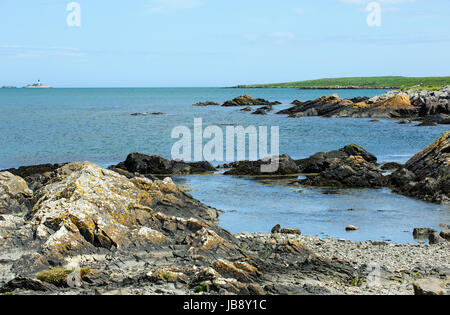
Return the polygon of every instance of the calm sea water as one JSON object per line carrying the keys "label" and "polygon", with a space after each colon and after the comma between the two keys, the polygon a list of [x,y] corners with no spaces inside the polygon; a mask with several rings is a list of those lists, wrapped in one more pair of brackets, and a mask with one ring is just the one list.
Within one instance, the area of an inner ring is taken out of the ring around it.
{"label": "calm sea water", "polygon": [[[212,100],[220,103],[243,94],[247,94],[288,104],[296,99],[307,100],[337,92],[341,97],[372,96],[385,92],[381,90],[339,90],[252,89],[194,88],[154,88],[150,89],[84,89],[18,90],[0,89],[0,169],[42,163],[87,160],[106,166],[124,160],[130,152],[157,154],[169,158],[172,146],[176,140],[171,139],[172,128],[181,125],[192,127],[195,117],[202,118],[205,127],[212,124],[224,127],[230,125],[251,125],[280,126],[280,152],[289,154],[294,158],[306,157],[319,151],[334,150],[351,143],[358,144],[374,154],[382,161],[394,161],[403,162],[438,138],[448,127],[417,127],[413,125],[400,125],[392,121],[371,122],[367,119],[331,119],[314,117],[298,119],[290,119],[279,115],[255,116],[235,108],[209,107],[192,107],[193,103]],[[411,230],[416,226],[438,227],[439,223],[450,223],[450,207],[433,205],[392,194],[389,190],[348,190],[338,195],[323,195],[320,190],[305,190],[301,194],[295,189],[278,185],[271,185],[247,178],[238,178],[213,175],[203,176],[177,177],[177,181],[191,188],[195,197],[208,204],[228,212],[221,217],[221,225],[233,232],[268,232],[274,224],[280,223],[287,226],[300,228],[304,233],[313,235],[321,233],[353,240],[378,240],[389,239],[396,242],[412,242]],[[137,117],[129,115],[138,112],[164,112],[162,116]],[[355,224],[361,227],[360,231],[349,233],[344,232],[345,224]]]}

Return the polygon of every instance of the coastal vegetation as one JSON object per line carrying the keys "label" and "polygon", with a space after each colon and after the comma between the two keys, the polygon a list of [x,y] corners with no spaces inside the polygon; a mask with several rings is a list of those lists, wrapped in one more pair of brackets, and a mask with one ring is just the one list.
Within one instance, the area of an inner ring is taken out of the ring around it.
{"label": "coastal vegetation", "polygon": [[288,88],[311,89],[407,89],[411,88],[432,90],[435,89],[439,89],[446,85],[450,85],[450,77],[414,77],[392,76],[381,76],[379,77],[358,77],[336,78],[332,78],[313,80],[283,83],[261,84],[251,85],[241,85],[236,88]]}

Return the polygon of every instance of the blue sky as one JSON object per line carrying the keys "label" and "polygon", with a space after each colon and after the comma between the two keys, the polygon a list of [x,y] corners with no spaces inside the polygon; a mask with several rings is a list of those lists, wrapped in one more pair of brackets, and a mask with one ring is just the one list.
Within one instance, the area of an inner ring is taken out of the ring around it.
{"label": "blue sky", "polygon": [[381,11],[381,27],[371,27],[366,23],[368,0],[226,0],[137,0],[129,1],[107,0],[77,0],[81,8],[81,27],[69,27],[66,22],[68,0],[0,0],[0,84],[21,86],[39,79],[56,87],[139,87],[162,86],[228,86],[237,84],[283,82],[327,77],[383,75],[438,76],[450,75],[450,0],[380,0]]}

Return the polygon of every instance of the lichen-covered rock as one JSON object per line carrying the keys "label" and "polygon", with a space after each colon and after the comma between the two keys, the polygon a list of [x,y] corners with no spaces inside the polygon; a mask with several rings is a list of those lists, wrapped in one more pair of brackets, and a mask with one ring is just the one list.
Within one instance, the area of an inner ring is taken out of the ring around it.
{"label": "lichen-covered rock", "polygon": [[406,163],[404,167],[391,175],[388,180],[389,185],[398,193],[435,203],[450,203],[450,131],[448,131],[432,144],[424,150],[417,154]]}
{"label": "lichen-covered rock", "polygon": [[26,181],[28,185],[31,190],[35,191],[40,188],[50,179],[53,172],[57,169],[63,166],[65,164],[40,164],[42,165],[22,166],[16,169],[8,169],[7,171],[17,176],[22,177]]}
{"label": "lichen-covered rock", "polygon": [[231,278],[236,279],[241,282],[254,282],[257,278],[261,276],[261,272],[255,267],[245,262],[235,262],[233,263],[227,260],[221,259],[216,261],[212,264],[212,268],[217,272],[224,278]]}
{"label": "lichen-covered rock", "polygon": [[[216,226],[218,215],[217,210],[208,207],[195,200],[174,184],[170,178],[153,181],[144,177],[136,177],[131,180],[112,171],[103,169],[97,165],[87,162],[79,162],[66,165],[56,171],[49,182],[34,194],[38,201],[28,215],[28,222],[20,229],[29,231],[28,238],[22,241],[32,243],[38,255],[35,259],[57,263],[62,263],[69,257],[76,255],[114,252],[129,253],[184,241],[187,235],[208,228],[208,235],[227,245],[220,248],[225,252],[233,247],[228,243],[231,235]],[[207,239],[204,244],[205,249],[214,248],[211,239]],[[17,236],[17,232],[8,236],[12,239]]]}
{"label": "lichen-covered rock", "polygon": [[0,172],[0,214],[21,213],[26,213],[30,204],[30,200],[33,194],[33,193],[29,188],[25,180],[20,177],[14,175],[9,172]]}

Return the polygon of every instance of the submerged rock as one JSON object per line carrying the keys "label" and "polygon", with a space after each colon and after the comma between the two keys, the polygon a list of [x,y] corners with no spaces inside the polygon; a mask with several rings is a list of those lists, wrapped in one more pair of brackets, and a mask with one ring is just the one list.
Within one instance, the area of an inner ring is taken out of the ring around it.
{"label": "submerged rock", "polygon": [[403,168],[397,171],[388,177],[388,183],[395,192],[408,196],[431,202],[450,204],[450,131],[448,131],[432,144],[424,150],[416,155],[407,162]]}
{"label": "submerged rock", "polygon": [[150,116],[155,116],[164,115],[164,113],[160,112],[144,112],[142,113],[134,113],[130,115],[133,116],[139,116],[143,117]]}
{"label": "submerged rock", "polygon": [[208,106],[218,106],[219,104],[215,102],[211,101],[208,101],[204,102],[200,102],[192,105],[195,106],[201,106],[199,107]]}
{"label": "submerged rock", "polygon": [[209,162],[194,162],[188,163],[181,161],[174,161],[168,160],[156,155],[151,156],[139,153],[134,153],[127,156],[127,159],[115,166],[111,166],[110,169],[117,169],[126,171],[132,174],[137,173],[144,175],[174,175],[193,174],[217,171]]}

